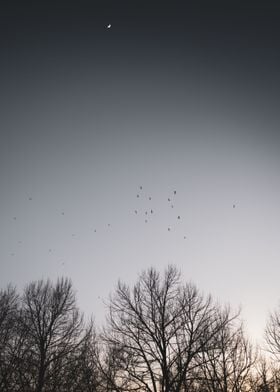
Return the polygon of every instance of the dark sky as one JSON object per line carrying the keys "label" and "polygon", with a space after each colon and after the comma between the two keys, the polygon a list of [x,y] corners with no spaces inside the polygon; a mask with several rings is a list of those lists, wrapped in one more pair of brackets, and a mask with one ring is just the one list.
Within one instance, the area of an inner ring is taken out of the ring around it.
{"label": "dark sky", "polygon": [[196,2],[91,1],[21,2],[1,6],[0,25],[1,62],[0,165],[0,245],[1,287],[11,282],[21,287],[32,279],[65,275],[72,278],[82,308],[100,321],[105,313],[101,298],[106,298],[118,279],[133,282],[141,270],[152,265],[162,270],[171,262],[181,269],[184,279],[193,281],[205,292],[212,292],[214,297],[237,306],[242,303],[249,332],[260,340],[268,311],[277,305],[280,295],[279,289],[280,147],[279,120],[280,70],[280,9],[277,4],[236,2],[232,5]]}

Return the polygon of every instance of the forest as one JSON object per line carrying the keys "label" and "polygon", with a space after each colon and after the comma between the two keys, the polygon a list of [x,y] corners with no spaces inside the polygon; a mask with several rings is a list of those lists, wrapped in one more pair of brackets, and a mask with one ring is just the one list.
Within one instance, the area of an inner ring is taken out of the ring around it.
{"label": "forest", "polygon": [[78,306],[74,288],[70,279],[63,277],[54,282],[47,280],[34,281],[26,285],[21,294],[10,284],[0,291],[0,392],[97,392],[110,391],[123,392],[127,391],[170,392],[272,392],[280,390],[279,358],[280,354],[280,311],[276,310],[268,316],[264,334],[266,347],[256,347],[247,335],[241,319],[241,310],[235,311],[228,305],[221,305],[210,296],[205,296],[193,283],[183,282],[179,269],[170,265],[162,274],[152,267],[142,272],[134,285],[118,282],[114,292],[109,296],[106,321],[103,326],[94,325],[94,317],[88,322]]}

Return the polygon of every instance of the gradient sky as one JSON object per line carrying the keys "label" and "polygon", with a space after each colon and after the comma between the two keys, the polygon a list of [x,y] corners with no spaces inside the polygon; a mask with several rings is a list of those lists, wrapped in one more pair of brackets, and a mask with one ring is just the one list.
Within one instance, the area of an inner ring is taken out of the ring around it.
{"label": "gradient sky", "polygon": [[210,293],[221,302],[243,307],[242,314],[251,337],[261,340],[268,312],[277,306],[280,299],[279,279],[280,165],[279,103],[280,93],[279,7],[274,6],[224,6],[171,2],[167,5],[138,1],[71,2],[57,1],[39,5],[34,2],[3,7],[0,18],[1,32],[0,196],[0,288],[11,282],[20,289],[34,279],[66,275],[73,280],[80,306],[88,314],[93,313],[98,323],[103,321],[105,308],[103,302],[114,288],[118,278],[132,284],[141,271],[152,265],[162,271],[169,263],[177,265],[185,280],[194,282],[205,293]]}

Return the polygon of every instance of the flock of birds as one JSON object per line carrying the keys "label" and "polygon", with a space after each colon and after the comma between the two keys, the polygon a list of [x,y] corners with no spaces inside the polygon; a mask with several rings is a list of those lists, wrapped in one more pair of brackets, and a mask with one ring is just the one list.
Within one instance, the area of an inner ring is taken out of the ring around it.
{"label": "flock of birds", "polygon": [[[152,196],[148,196],[147,199],[150,203],[149,208],[145,208],[143,212],[140,205],[138,203],[138,207],[134,209],[134,214],[140,217],[143,213],[144,217],[144,223],[148,223],[153,215],[156,215],[157,210],[154,209],[153,204]],[[140,185],[138,191],[137,195],[136,193],[136,198],[140,200],[144,198],[143,187],[144,186]],[[168,204],[169,202],[169,207],[173,209],[174,207],[174,202],[171,197],[170,195],[167,199]],[[50,247],[46,249],[49,254],[54,253],[54,249]],[[65,215],[65,211],[61,210],[60,214],[63,218]],[[92,228],[93,232],[96,233],[98,232],[98,228]],[[33,198],[29,196],[27,201],[32,202]],[[75,232],[71,234],[73,240],[76,236]],[[111,223],[107,223],[106,225],[108,229],[109,228],[111,227]],[[173,192],[173,196],[175,197],[177,193],[176,189]],[[181,220],[181,216],[177,214],[177,220]],[[11,252],[9,256],[15,256],[15,252]],[[17,244],[22,245],[23,241],[19,240]],[[169,226],[168,225],[167,230],[169,232],[171,231],[171,227]],[[12,220],[17,221],[17,217],[15,215]],[[184,236],[184,239],[186,239],[186,236]],[[61,264],[64,265],[64,263]]]}
{"label": "flock of birds", "polygon": [[[149,219],[154,215],[155,211],[151,204],[151,206],[150,206],[143,211],[138,208],[134,210],[135,215],[138,215],[143,216],[144,214],[144,222],[148,224]],[[137,199],[140,199],[146,196],[143,195],[143,187],[141,184],[139,187],[139,191],[136,196]],[[167,199],[167,200],[169,207],[173,209],[174,207],[174,200],[173,200],[170,195]],[[175,198],[177,194],[177,190],[173,190],[173,197]],[[181,220],[181,215],[176,215],[176,220]],[[152,197],[150,196],[146,197],[149,201],[150,202],[152,201]],[[167,226],[167,231],[170,232],[171,230],[171,226]],[[183,238],[185,239],[188,237],[184,236]]]}
{"label": "flock of birds", "polygon": [[[144,199],[145,203],[138,203],[133,212],[134,215],[142,219],[145,224],[149,223],[155,215],[159,215],[159,211],[154,206],[154,201],[151,195],[145,193],[142,185],[140,185],[136,194],[136,199],[140,201]],[[175,209],[177,190],[172,190],[172,196],[169,195],[166,199],[167,204],[169,209],[174,209],[174,211],[172,218],[174,222],[174,217],[178,222],[183,220],[181,214],[175,213],[176,207]],[[165,229],[169,232],[176,230],[176,226],[172,225],[167,225]],[[48,247],[48,253],[53,253],[54,249]],[[75,232],[71,234],[72,239],[76,236]],[[61,210],[61,216],[65,216],[65,212]],[[15,252],[11,252],[9,256],[15,256]],[[236,204],[232,204],[232,208],[236,209]],[[14,215],[13,219],[15,222],[18,218]],[[107,227],[109,228],[111,227],[111,223],[107,223]],[[97,228],[91,228],[97,234]],[[18,242],[19,246],[23,243],[20,239]],[[31,196],[28,199],[30,203],[33,199]],[[186,240],[187,236],[183,234],[183,239]],[[64,262],[61,264],[64,265]]]}

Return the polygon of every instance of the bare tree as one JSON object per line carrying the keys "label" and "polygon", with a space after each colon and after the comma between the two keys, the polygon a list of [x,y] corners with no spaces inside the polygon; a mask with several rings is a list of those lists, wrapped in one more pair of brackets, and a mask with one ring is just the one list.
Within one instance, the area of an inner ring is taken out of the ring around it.
{"label": "bare tree", "polygon": [[13,381],[14,375],[15,365],[13,353],[13,349],[15,337],[16,329],[16,324],[18,308],[18,296],[16,292],[15,288],[9,285],[6,290],[0,290],[0,390],[3,391],[15,390]]}
{"label": "bare tree", "polygon": [[98,356],[97,337],[93,323],[91,321],[85,332],[82,342],[76,350],[69,355],[67,361],[63,361],[58,379],[53,379],[52,387],[51,391],[66,392],[98,392],[102,390],[101,384],[101,379],[98,367]]}
{"label": "bare tree", "polygon": [[[28,359],[29,367],[27,373],[31,377],[29,388],[38,392],[42,392],[51,380],[61,370],[64,365],[62,359],[66,360],[73,351],[81,344],[83,324],[82,318],[77,308],[71,282],[67,279],[60,279],[54,285],[49,281],[39,281],[30,283],[26,288],[22,300],[22,307],[20,317],[20,335],[23,339],[21,354],[24,353],[21,358]],[[24,350],[25,346],[29,350]]]}
{"label": "bare tree", "polygon": [[268,372],[270,375],[269,381],[265,384],[267,387],[270,386],[270,389],[274,391],[280,391],[280,372],[279,368],[280,352],[280,306],[274,312],[270,313],[267,323],[265,331],[265,339],[267,344],[266,349],[272,356],[274,360],[271,364]]}
{"label": "bare tree", "polygon": [[250,391],[255,392],[273,392],[278,390],[275,387],[274,373],[273,366],[265,356],[259,356],[256,362],[254,367],[254,371],[251,373],[249,383],[250,387]]}
{"label": "bare tree", "polygon": [[270,314],[269,317],[266,328],[265,332],[265,336],[267,344],[267,348],[270,353],[274,355],[275,359],[279,361],[280,357],[280,308],[278,308],[278,309]]}
{"label": "bare tree", "polygon": [[211,297],[204,298],[193,284],[181,285],[180,280],[180,275],[175,267],[169,266],[162,279],[157,271],[152,268],[141,274],[135,286],[132,288],[119,281],[115,294],[111,297],[109,305],[108,326],[104,332],[103,339],[115,355],[114,366],[114,379],[109,381],[114,383],[115,390],[124,391],[177,392],[187,390],[193,371],[201,365],[202,354],[207,348],[213,338],[229,321],[228,317],[217,317],[218,308],[213,304]]}
{"label": "bare tree", "polygon": [[[204,384],[209,392],[240,392],[247,389],[250,372],[256,359],[252,346],[245,336],[242,324],[236,319],[231,319],[231,321],[222,327],[214,338],[212,343],[203,354],[204,359],[202,366],[204,377]],[[229,320],[230,309],[225,309],[223,312]],[[224,319],[225,315],[220,316]]]}

